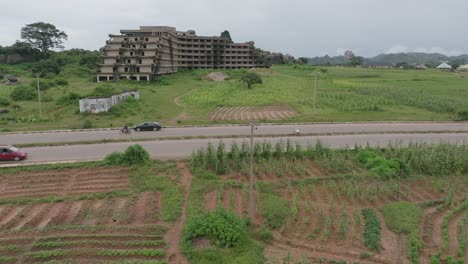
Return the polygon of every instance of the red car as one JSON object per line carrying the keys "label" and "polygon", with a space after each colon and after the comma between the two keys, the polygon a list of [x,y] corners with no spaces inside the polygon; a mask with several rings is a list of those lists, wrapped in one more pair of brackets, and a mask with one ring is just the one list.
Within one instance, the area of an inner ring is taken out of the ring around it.
{"label": "red car", "polygon": [[27,155],[27,153],[20,149],[13,146],[5,145],[0,145],[0,160],[12,160],[17,161],[26,159]]}

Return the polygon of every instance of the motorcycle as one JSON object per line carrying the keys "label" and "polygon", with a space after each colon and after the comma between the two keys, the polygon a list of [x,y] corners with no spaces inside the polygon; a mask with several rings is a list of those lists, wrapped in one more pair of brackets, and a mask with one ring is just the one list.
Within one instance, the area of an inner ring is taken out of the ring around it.
{"label": "motorcycle", "polygon": [[131,134],[131,129],[129,128],[122,128],[119,133],[122,134]]}

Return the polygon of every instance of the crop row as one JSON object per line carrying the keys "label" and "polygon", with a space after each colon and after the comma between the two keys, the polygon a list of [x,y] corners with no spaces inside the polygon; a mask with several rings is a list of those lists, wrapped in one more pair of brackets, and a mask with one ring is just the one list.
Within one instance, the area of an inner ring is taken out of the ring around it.
{"label": "crop row", "polygon": [[364,239],[364,245],[369,248],[374,250],[378,250],[380,248],[381,232],[381,223],[375,211],[372,209],[367,208],[362,210],[362,214],[365,222]]}

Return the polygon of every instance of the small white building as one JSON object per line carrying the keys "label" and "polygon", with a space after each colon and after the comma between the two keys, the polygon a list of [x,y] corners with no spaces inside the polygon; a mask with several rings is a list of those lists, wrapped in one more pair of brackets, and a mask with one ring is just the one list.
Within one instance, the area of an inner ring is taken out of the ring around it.
{"label": "small white building", "polygon": [[95,113],[106,112],[113,106],[126,100],[127,98],[132,97],[136,99],[140,98],[139,91],[129,91],[125,92],[109,97],[102,97],[90,98],[80,99],[79,102],[80,112],[88,112]]}
{"label": "small white building", "polygon": [[464,64],[466,65],[462,65],[457,68],[458,71],[468,71],[468,64]]}
{"label": "small white building", "polygon": [[435,68],[439,69],[446,70],[451,70],[452,68],[450,65],[444,62],[440,64],[440,65]]}

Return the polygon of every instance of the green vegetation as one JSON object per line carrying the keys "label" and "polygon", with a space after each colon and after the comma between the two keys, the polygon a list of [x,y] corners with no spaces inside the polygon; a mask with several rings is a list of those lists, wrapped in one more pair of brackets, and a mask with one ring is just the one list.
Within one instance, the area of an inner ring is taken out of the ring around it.
{"label": "green vegetation", "polygon": [[262,79],[260,75],[254,72],[245,72],[240,78],[241,81],[246,85],[248,89],[251,89],[253,85],[257,84],[261,84],[263,83]]}
{"label": "green vegetation", "polygon": [[277,228],[283,225],[285,222],[289,212],[289,205],[288,201],[281,197],[270,192],[263,192],[261,213],[265,218],[268,225],[272,228]]}
{"label": "green vegetation", "polygon": [[414,230],[418,229],[418,226],[422,212],[421,208],[409,202],[402,201],[391,203],[386,205],[381,208],[381,212],[383,213],[387,227],[393,232],[397,234],[410,234]]}
{"label": "green vegetation", "polygon": [[[423,71],[409,70],[392,70],[353,68],[322,68],[324,72],[318,80],[317,107],[317,115],[313,115],[312,110],[311,89],[313,82],[310,72],[321,70],[305,65],[297,66],[273,66],[271,75],[266,71],[258,71],[263,84],[256,84],[254,89],[245,89],[240,78],[250,71],[242,70],[222,71],[231,78],[223,82],[213,82],[203,79],[210,70],[184,71],[149,82],[121,81],[104,84],[116,92],[131,89],[138,89],[142,99],[138,101],[139,108],[132,113],[121,112],[110,121],[106,114],[88,115],[95,127],[108,127],[139,123],[146,120],[160,121],[164,124],[204,124],[213,123],[209,118],[209,114],[218,107],[233,107],[279,105],[289,105],[298,113],[298,117],[292,118],[283,122],[324,121],[412,120],[464,120],[468,101],[464,95],[467,91],[468,78],[459,74],[432,70]],[[11,101],[9,107],[10,113],[1,115],[0,122],[16,130],[33,130],[67,128],[77,128],[81,126],[75,122],[84,115],[77,112],[78,106],[76,102],[67,105],[59,104],[63,97],[72,92],[82,97],[90,96],[96,88],[104,85],[95,81],[93,65],[98,59],[97,53],[78,50],[70,50],[51,54],[48,58],[35,63],[26,63],[15,65],[1,65],[0,69],[4,74],[16,74],[25,88],[35,84],[35,78],[30,73],[39,69],[47,74],[41,78],[42,98],[49,98],[43,102],[44,119],[35,121],[24,120],[18,123],[18,116],[38,116],[38,104],[21,100],[14,102],[19,108],[14,107],[10,95],[15,88],[10,86],[1,86],[0,97]],[[185,108],[175,103],[175,99],[185,106],[186,116],[182,119],[177,119]],[[236,121],[217,121],[231,123]]]}
{"label": "green vegetation", "polygon": [[404,234],[408,235],[407,239],[408,243],[408,254],[410,261],[410,263],[415,264],[419,263],[419,253],[423,246],[422,241],[420,237],[419,230],[419,224],[422,213],[422,209],[414,204],[407,202],[404,201],[400,202],[396,202],[388,204],[381,208],[381,210],[384,216],[386,225],[391,231],[397,234]]}
{"label": "green vegetation", "polygon": [[380,220],[377,215],[373,209],[363,209],[362,212],[363,217],[365,222],[364,239],[364,245],[369,248],[373,250],[379,250],[380,248],[381,232],[381,225]]}
{"label": "green vegetation", "polygon": [[357,160],[362,164],[369,170],[369,174],[389,179],[390,178],[405,176],[409,174],[409,168],[405,163],[400,160],[396,159],[387,159],[370,150],[365,150],[360,152],[357,156]]}
{"label": "green vegetation", "polygon": [[243,221],[232,213],[227,211],[222,207],[218,207],[215,211],[206,213],[200,216],[191,219],[186,228],[184,237],[182,240],[182,244],[185,250],[186,251],[190,250],[195,239],[201,237],[205,237],[209,239],[212,245],[219,247],[236,247],[243,243],[246,239],[246,227]]}
{"label": "green vegetation", "polygon": [[104,162],[110,165],[127,165],[129,166],[142,164],[149,161],[150,157],[148,152],[139,144],[134,145],[130,146],[126,149],[124,153],[120,153],[116,152],[110,154],[106,156]]}

